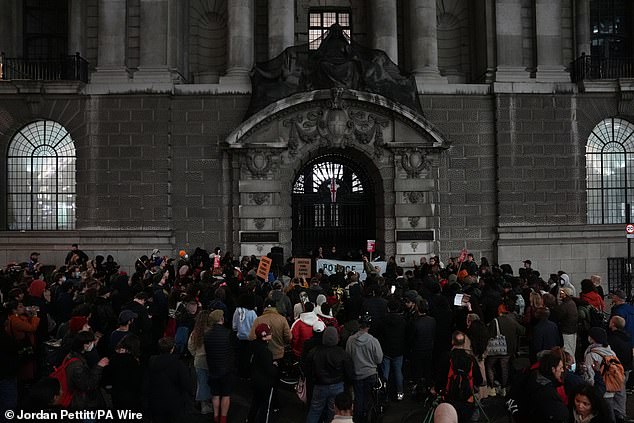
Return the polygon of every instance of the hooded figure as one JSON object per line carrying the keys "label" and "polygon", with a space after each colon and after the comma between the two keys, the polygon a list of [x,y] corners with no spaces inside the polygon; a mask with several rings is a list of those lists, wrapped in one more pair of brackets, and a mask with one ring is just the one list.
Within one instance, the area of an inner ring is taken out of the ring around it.
{"label": "hooded figure", "polygon": [[305,303],[305,310],[293,324],[291,328],[291,332],[292,338],[291,342],[292,350],[296,357],[298,358],[302,356],[303,345],[306,340],[310,339],[313,335],[313,325],[320,320],[314,312],[314,305],[311,303]]}

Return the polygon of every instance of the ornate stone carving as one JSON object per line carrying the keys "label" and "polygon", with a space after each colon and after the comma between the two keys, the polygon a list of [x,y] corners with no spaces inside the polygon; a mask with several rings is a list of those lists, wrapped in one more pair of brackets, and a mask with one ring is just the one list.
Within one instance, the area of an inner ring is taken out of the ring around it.
{"label": "ornate stone carving", "polygon": [[253,221],[256,229],[261,230],[264,228],[265,223],[265,219],[263,218],[254,218]]}
{"label": "ornate stone carving", "polygon": [[423,195],[421,192],[415,191],[411,191],[413,192],[404,192],[404,197],[406,201],[412,204],[416,204],[423,201]]}
{"label": "ornate stone carving", "polygon": [[254,178],[259,179],[263,179],[267,175],[270,170],[272,166],[271,151],[261,150],[257,149],[249,152],[245,158],[247,167],[250,172]]}
{"label": "ornate stone carving", "polygon": [[420,217],[409,217],[408,220],[411,227],[414,228],[418,227],[420,219]]}
{"label": "ornate stone carving", "polygon": [[415,251],[416,253],[416,250],[419,244],[418,243],[418,242],[413,241],[415,242],[411,242],[410,245],[414,253]]}
{"label": "ornate stone carving", "polygon": [[254,193],[249,195],[251,199],[256,205],[260,206],[264,204],[268,201],[270,197],[270,193],[266,193],[258,192],[259,193]]}
{"label": "ornate stone carving", "polygon": [[256,249],[260,255],[262,253],[264,246],[261,244],[256,244]]}
{"label": "ornate stone carving", "polygon": [[401,165],[407,174],[408,178],[417,178],[422,174],[431,170],[432,162],[428,156],[427,151],[419,148],[401,150]]}
{"label": "ornate stone carving", "polygon": [[351,109],[346,101],[342,99],[343,89],[331,89],[332,97],[327,104],[316,111],[301,113],[283,121],[283,126],[290,127],[288,145],[290,156],[296,155],[300,140],[307,144],[320,143],[327,147],[344,148],[354,142],[364,145],[374,142],[375,155],[381,156],[384,144],[382,129],[388,126],[389,121],[370,112]]}

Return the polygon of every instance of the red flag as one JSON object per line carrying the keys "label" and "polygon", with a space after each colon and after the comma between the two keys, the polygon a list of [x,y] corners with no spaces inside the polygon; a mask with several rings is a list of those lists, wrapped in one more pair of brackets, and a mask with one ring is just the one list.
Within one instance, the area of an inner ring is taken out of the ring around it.
{"label": "red flag", "polygon": [[458,262],[461,263],[465,261],[468,253],[467,249],[463,248],[460,252],[460,255],[458,259]]}
{"label": "red flag", "polygon": [[332,203],[336,203],[337,188],[340,186],[336,184],[336,180],[334,177],[332,178],[331,179],[330,191],[331,195],[331,201]]}

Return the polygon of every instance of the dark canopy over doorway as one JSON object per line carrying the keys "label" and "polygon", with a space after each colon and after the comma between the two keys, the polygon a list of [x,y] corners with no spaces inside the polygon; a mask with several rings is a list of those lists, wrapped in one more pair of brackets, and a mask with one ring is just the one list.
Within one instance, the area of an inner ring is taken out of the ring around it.
{"label": "dark canopy over doorway", "polygon": [[375,239],[375,210],[373,186],[364,168],[347,156],[339,153],[325,153],[308,162],[298,173],[293,184],[292,201],[292,247],[294,256],[314,255],[320,245],[324,248],[324,252],[329,251],[334,244],[337,248],[337,254],[341,257],[359,258],[367,239]]}

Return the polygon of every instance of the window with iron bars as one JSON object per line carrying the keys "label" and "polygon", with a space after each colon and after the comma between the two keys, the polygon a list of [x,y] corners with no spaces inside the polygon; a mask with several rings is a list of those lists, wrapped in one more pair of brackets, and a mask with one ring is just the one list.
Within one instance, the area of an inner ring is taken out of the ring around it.
{"label": "window with iron bars", "polygon": [[336,23],[341,26],[345,35],[350,38],[351,34],[350,17],[350,12],[343,10],[313,10],[309,12],[309,50],[316,50],[320,45],[326,34],[331,26]]}
{"label": "window with iron bars", "polygon": [[75,228],[76,190],[76,155],[74,142],[65,128],[58,123],[47,120],[42,120],[31,123],[19,130],[10,143],[7,156],[7,226],[9,230],[71,230]]}
{"label": "window with iron bars", "polygon": [[587,215],[587,223],[592,224],[616,224],[633,222],[632,216],[626,216],[626,204],[631,202],[634,194],[634,125],[626,120],[618,118],[610,118],[602,121],[594,128],[588,139],[586,146]]}

